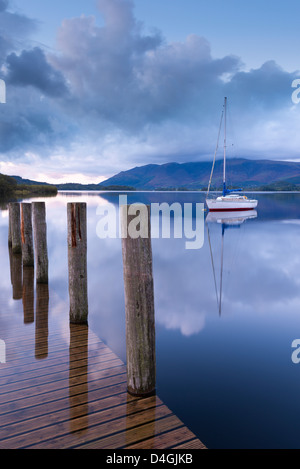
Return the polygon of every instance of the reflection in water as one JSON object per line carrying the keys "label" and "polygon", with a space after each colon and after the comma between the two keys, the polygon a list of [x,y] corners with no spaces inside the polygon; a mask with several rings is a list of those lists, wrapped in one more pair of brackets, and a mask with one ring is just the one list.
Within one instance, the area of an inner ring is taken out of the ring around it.
{"label": "reflection in water", "polygon": [[9,247],[10,270],[11,275],[11,279],[13,299],[16,300],[21,300],[22,298],[23,293],[22,276],[22,255],[20,254],[16,254],[12,253],[12,249],[13,248]]}
{"label": "reflection in water", "polygon": [[43,359],[47,358],[48,354],[48,322],[49,300],[49,289],[48,284],[44,284],[36,283],[36,315],[35,319],[36,333],[35,337],[36,341],[35,352],[35,359]]}
{"label": "reflection in water", "polygon": [[[156,405],[156,396],[152,396],[149,398],[143,399],[136,401],[132,401],[132,397],[128,392],[127,396],[126,413],[126,427],[124,446],[130,446],[137,439],[146,439],[147,449],[154,449],[155,445],[155,433]],[[138,418],[136,413],[138,410],[140,413],[140,424],[147,422],[142,429],[140,426],[137,431],[137,429],[133,428],[132,423],[134,417],[135,426],[138,422]],[[153,401],[153,407],[150,407],[149,400]],[[142,446],[145,448],[145,441]],[[138,438],[136,435],[138,431]],[[137,443],[137,448],[139,445]],[[142,403],[145,402],[145,405]]]}
{"label": "reflection in water", "polygon": [[24,266],[23,269],[23,293],[22,298],[23,302],[24,324],[29,324],[34,322],[34,267],[30,267]]}
{"label": "reflection in water", "polygon": [[[70,432],[74,433],[78,431],[78,404],[80,401],[80,432],[87,431],[88,429],[88,346],[88,326],[73,324],[70,323],[70,335],[69,358],[69,386]],[[83,402],[83,396],[86,396],[86,402]],[[80,392],[78,389],[80,385]]]}
{"label": "reflection in water", "polygon": [[[223,275],[224,246],[224,240],[225,230],[229,228],[239,228],[246,220],[253,219],[257,217],[257,210],[250,210],[242,212],[236,211],[227,211],[229,212],[222,211],[218,212],[216,211],[208,213],[206,219],[207,231],[210,251],[213,273],[215,289],[219,313],[219,316],[221,316],[222,308],[222,297]],[[211,243],[209,227],[208,223],[217,223],[221,224],[222,228],[221,249],[220,277],[220,281],[219,294],[216,279],[215,265],[212,252],[212,247]]]}

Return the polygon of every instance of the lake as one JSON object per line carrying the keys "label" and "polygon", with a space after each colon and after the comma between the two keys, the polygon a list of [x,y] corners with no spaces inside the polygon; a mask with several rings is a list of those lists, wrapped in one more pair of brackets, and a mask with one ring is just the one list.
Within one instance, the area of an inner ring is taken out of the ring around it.
{"label": "lake", "polygon": [[[210,219],[204,211],[205,222],[200,227],[204,236],[203,245],[197,249],[187,249],[185,236],[176,238],[172,229],[170,238],[157,237],[152,239],[156,326],[157,394],[168,407],[210,448],[299,448],[300,422],[299,415],[300,365],[292,360],[293,341],[300,338],[300,193],[260,193],[254,195],[259,201],[256,212],[238,219]],[[88,214],[88,270],[89,326],[122,360],[126,361],[124,295],[121,240],[117,237],[99,239],[100,213],[118,211],[119,193],[77,193],[65,192],[54,198],[40,199],[46,201],[49,266],[49,331],[68,320],[67,220],[66,204],[71,201],[87,202]],[[8,210],[2,205],[0,220],[1,289],[0,294],[1,309],[8,311],[17,325],[23,325],[23,313],[22,300],[12,291],[8,245]],[[128,202],[183,204],[204,203],[204,194],[196,192],[127,192]]]}

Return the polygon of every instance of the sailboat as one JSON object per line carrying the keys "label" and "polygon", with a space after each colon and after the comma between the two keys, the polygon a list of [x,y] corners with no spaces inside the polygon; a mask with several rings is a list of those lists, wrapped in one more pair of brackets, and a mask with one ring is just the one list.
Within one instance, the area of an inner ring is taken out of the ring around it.
{"label": "sailboat", "polygon": [[[225,96],[224,101],[224,109],[222,113],[217,144],[209,183],[206,198],[206,203],[209,211],[238,211],[251,210],[257,208],[258,201],[254,199],[249,199],[244,195],[238,193],[242,189],[235,190],[231,190],[227,189],[226,182],[226,123],[227,99]],[[219,139],[222,123],[223,117],[224,113],[224,146],[223,169],[223,190],[222,195],[215,198],[208,198],[214,167],[216,155],[218,149],[218,145]]]}

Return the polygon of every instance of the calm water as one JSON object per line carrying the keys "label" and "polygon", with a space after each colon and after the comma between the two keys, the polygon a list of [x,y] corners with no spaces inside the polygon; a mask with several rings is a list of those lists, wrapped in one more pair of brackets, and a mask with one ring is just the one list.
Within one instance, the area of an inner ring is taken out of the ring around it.
{"label": "calm water", "polygon": [[[256,194],[259,201],[256,217],[223,224],[217,221],[207,222],[204,227],[204,244],[201,249],[193,250],[186,249],[186,239],[152,239],[155,294],[157,354],[157,394],[209,448],[300,448],[300,365],[292,362],[292,341],[300,337],[300,194]],[[49,332],[68,319],[67,224],[66,204],[70,201],[86,201],[88,205],[88,257],[89,325],[104,342],[125,361],[125,323],[121,239],[99,239],[96,232],[100,217],[97,207],[118,208],[118,193],[66,193],[46,200],[47,208],[50,289]],[[22,300],[13,300],[7,239],[8,225],[8,214],[3,205],[0,220],[0,304],[19,324],[23,324]],[[127,202],[181,202],[203,202],[203,195],[196,193],[130,193]]]}

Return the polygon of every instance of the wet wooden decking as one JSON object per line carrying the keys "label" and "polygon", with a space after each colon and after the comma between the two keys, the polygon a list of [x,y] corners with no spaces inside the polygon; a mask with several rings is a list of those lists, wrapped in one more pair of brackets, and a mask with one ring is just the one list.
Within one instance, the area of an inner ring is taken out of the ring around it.
{"label": "wet wooden decking", "polygon": [[0,336],[6,345],[6,363],[0,364],[0,449],[7,449],[161,449],[205,449],[204,445],[171,411],[157,396],[149,397],[144,399],[131,396],[126,392],[126,367],[122,361],[86,326],[64,324],[52,329],[50,335],[47,313],[47,294],[40,293],[40,299],[37,303],[38,311],[33,322],[32,303],[26,303],[26,292],[23,292],[24,324],[12,322],[8,314],[0,312]]}

